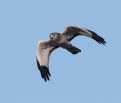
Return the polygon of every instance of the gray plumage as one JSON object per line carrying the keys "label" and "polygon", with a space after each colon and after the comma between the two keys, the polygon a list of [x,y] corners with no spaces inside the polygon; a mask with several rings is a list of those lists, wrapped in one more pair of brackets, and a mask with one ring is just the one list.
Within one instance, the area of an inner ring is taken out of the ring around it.
{"label": "gray plumage", "polygon": [[49,71],[49,59],[50,55],[53,50],[58,48],[61,47],[67,50],[71,53],[73,54],[77,54],[77,53],[81,52],[81,50],[77,48],[70,43],[71,40],[77,36],[81,35],[89,37],[93,39],[99,43],[100,44],[101,44],[105,45],[106,43],[104,39],[100,36],[98,35],[94,32],[90,30],[82,28],[75,26],[69,26],[65,27],[65,28],[64,32],[60,33],[51,33],[50,36],[50,40],[43,41],[39,41],[37,45],[37,52],[36,56],[37,64],[39,70],[41,74],[41,76],[45,81],[50,80],[49,78],[51,75]]}

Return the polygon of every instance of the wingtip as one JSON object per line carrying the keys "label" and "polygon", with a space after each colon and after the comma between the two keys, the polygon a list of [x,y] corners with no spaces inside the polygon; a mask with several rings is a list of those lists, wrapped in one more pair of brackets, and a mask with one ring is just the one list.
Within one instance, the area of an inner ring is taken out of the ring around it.
{"label": "wingtip", "polygon": [[48,79],[49,82],[50,78],[49,78],[51,75],[49,71],[49,68],[45,66],[41,66],[38,61],[37,59],[37,65],[41,75],[42,79],[44,79],[45,83]]}
{"label": "wingtip", "polygon": [[103,39],[93,39],[95,40],[100,44],[106,45],[106,41]]}
{"label": "wingtip", "polygon": [[41,70],[40,68],[41,77],[42,77],[46,83],[47,79],[49,82],[50,78],[49,78],[51,75],[48,68],[45,66],[40,66]]}
{"label": "wingtip", "polygon": [[92,38],[100,44],[101,44],[105,45],[106,43],[105,39],[98,35],[94,32],[90,30],[87,29],[88,31],[92,33]]}
{"label": "wingtip", "polygon": [[101,37],[97,35],[98,36],[92,39],[96,40],[99,44],[101,44],[105,45],[106,43],[106,41]]}

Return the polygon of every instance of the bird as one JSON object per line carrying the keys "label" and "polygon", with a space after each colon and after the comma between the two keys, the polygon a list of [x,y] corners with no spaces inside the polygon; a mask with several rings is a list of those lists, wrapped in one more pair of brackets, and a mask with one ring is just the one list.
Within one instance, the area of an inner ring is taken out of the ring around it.
{"label": "bird", "polygon": [[105,45],[106,43],[105,39],[103,38],[93,31],[88,29],[76,26],[70,25],[69,25],[65,27],[63,32],[52,32],[50,35],[49,40],[43,40],[38,42],[37,45],[36,56],[37,66],[40,72],[42,79],[44,79],[45,82],[50,80],[51,75],[49,69],[49,62],[50,54],[56,49],[60,47],[67,50],[68,51],[73,54],[76,54],[82,51],[78,48],[72,45],[70,42],[72,40],[76,37],[79,36],[86,36],[93,39],[94,40],[100,44],[101,44]]}

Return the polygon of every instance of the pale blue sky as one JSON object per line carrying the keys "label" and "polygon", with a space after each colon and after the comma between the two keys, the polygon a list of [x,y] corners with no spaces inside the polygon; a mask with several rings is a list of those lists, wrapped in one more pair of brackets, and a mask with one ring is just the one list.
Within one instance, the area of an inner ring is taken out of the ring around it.
{"label": "pale blue sky", "polygon": [[[1,0],[0,3],[0,61],[1,61],[0,68],[0,103],[121,103],[121,45],[120,47],[121,41],[120,42],[121,34],[121,0],[56,0]],[[42,80],[36,65],[36,45],[39,40],[44,40],[48,39],[51,32],[62,32],[64,27],[69,24],[71,24],[87,28],[93,30],[106,39],[107,43],[107,46],[100,45],[96,42],[86,37],[81,37],[75,38],[72,42],[73,44],[82,50],[82,52],[76,55],[71,54],[65,50],[60,48],[53,52],[50,59],[50,71],[52,75],[51,80],[46,83]]]}

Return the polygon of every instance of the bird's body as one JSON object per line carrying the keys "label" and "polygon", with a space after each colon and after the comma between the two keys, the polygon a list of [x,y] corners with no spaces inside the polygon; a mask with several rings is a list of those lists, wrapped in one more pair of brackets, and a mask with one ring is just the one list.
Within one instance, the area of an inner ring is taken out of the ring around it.
{"label": "bird's body", "polygon": [[77,53],[81,52],[81,50],[71,44],[70,41],[77,36],[82,35],[89,37],[97,41],[98,43],[106,45],[105,44],[105,40],[94,32],[90,30],[82,28],[75,26],[67,26],[64,31],[65,32],[60,33],[56,33],[56,32],[50,34],[50,40],[39,41],[37,45],[37,54],[36,52],[37,64],[38,68],[40,71],[42,77],[45,81],[49,80],[49,76],[51,76],[50,72],[49,71],[49,58],[52,51],[60,47],[61,47],[67,50],[73,54],[77,54]]}

